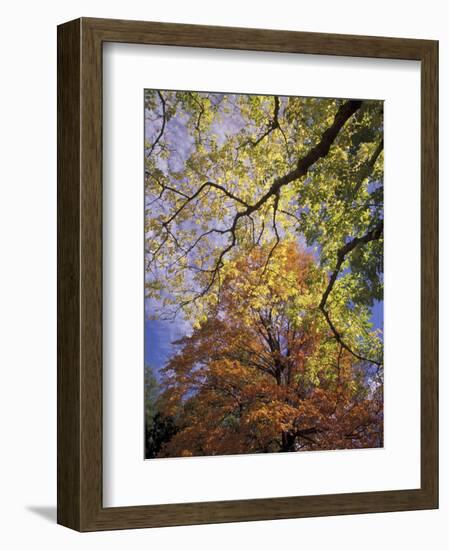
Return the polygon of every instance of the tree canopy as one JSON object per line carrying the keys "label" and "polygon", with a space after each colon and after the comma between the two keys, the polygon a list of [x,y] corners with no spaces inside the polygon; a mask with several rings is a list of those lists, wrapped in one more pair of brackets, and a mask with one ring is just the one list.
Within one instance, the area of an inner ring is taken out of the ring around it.
{"label": "tree canopy", "polygon": [[162,451],[168,455],[212,454],[301,450],[308,448],[342,448],[377,445],[382,438],[381,422],[382,412],[380,379],[368,380],[366,371],[355,367],[355,358],[329,335],[329,329],[323,316],[317,314],[316,305],[320,298],[324,277],[311,256],[299,250],[295,242],[283,240],[272,255],[273,270],[264,272],[269,247],[254,249],[250,255],[237,259],[223,282],[221,299],[216,315],[207,319],[191,335],[177,342],[181,349],[163,369],[164,390],[160,406],[165,415],[176,419],[180,430]]}
{"label": "tree canopy", "polygon": [[287,451],[314,448],[340,448],[382,445],[382,331],[371,326],[372,306],[383,298],[383,102],[371,101],[146,90],[145,97],[145,246],[146,296],[154,319],[175,320],[181,316],[191,327],[161,371],[163,389],[158,402],[160,413],[176,422],[177,430],[160,448],[163,455]]}

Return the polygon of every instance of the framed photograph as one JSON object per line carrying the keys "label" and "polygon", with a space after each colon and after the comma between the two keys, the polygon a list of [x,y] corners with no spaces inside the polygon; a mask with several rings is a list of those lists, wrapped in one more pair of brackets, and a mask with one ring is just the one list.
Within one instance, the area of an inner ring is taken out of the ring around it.
{"label": "framed photograph", "polygon": [[82,18],[58,26],[58,523],[80,531],[88,531],[438,508],[438,259],[438,43],[434,41]]}

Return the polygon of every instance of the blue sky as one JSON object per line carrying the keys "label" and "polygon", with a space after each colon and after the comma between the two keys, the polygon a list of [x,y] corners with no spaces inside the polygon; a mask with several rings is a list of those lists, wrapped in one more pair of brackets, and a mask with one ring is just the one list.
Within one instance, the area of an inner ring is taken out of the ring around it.
{"label": "blue sky", "polygon": [[144,333],[145,339],[144,356],[145,364],[151,366],[156,376],[159,371],[176,351],[176,346],[171,345],[173,342],[185,335],[185,323],[176,318],[174,321],[150,320],[148,318],[145,322]]}

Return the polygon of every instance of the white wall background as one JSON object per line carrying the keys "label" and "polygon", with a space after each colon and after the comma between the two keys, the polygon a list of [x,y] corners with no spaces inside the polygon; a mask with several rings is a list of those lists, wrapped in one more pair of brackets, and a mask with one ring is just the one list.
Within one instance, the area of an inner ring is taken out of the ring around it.
{"label": "white wall background", "polygon": [[[449,355],[449,295],[447,281],[449,277],[449,192],[448,188],[449,42],[447,2],[434,0],[424,2],[379,0],[369,3],[352,0],[310,2],[281,0],[228,0],[216,3],[206,0],[169,0],[157,2],[81,0],[62,3],[45,1],[9,3],[2,8],[0,112],[1,169],[0,222],[0,361],[2,376],[0,387],[1,450],[0,457],[0,545],[9,549],[33,547],[53,549],[128,548],[261,548],[308,546],[315,548],[380,548],[398,544],[411,550],[425,547],[435,549],[447,548],[449,508],[449,378],[447,370]],[[439,39],[440,43],[440,142],[441,220],[440,229],[441,295],[440,405],[441,423],[441,509],[434,511],[308,519],[86,534],[81,535],[55,525],[56,487],[56,24],[81,16],[155,20],[192,23]]]}

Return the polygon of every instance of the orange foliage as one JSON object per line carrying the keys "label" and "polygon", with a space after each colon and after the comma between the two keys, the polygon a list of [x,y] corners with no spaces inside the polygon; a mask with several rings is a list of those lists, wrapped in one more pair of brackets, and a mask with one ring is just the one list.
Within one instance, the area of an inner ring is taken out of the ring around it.
{"label": "orange foliage", "polygon": [[188,456],[373,447],[382,445],[382,385],[369,387],[363,367],[354,363],[354,357],[336,342],[322,318],[316,311],[324,279],[313,258],[291,242],[286,242],[271,251],[273,271],[267,269],[267,256],[270,252],[265,248],[256,248],[248,256],[237,259],[223,282],[218,306],[192,334],[178,342],[179,351],[162,371],[163,390],[159,405],[164,414],[175,419],[180,430],[163,447],[160,456]]}

